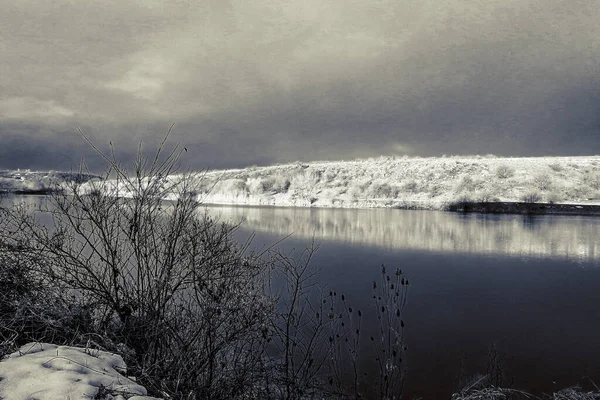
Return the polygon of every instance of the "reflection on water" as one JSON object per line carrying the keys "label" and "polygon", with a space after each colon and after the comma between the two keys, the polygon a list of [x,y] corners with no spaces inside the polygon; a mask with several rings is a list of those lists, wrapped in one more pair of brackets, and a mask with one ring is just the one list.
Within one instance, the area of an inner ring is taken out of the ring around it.
{"label": "reflection on water", "polygon": [[439,252],[452,252],[537,257],[565,258],[584,262],[600,259],[600,219],[595,217],[503,215],[461,214],[437,211],[422,211],[383,209],[326,209],[211,206],[208,212],[220,216],[223,220],[237,223],[242,221],[245,228],[259,232],[267,232],[282,236],[292,233],[297,237],[311,237],[386,248],[392,250],[406,249]]}

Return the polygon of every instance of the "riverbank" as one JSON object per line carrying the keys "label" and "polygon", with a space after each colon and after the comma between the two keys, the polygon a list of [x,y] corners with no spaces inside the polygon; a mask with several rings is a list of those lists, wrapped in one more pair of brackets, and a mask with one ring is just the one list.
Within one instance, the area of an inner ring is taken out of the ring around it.
{"label": "riverbank", "polygon": [[93,179],[101,179],[96,175],[73,172],[41,171],[19,170],[0,170],[0,195],[16,194],[19,195],[46,195],[58,191],[62,191],[61,187],[66,183],[74,181],[77,182],[86,182]]}
{"label": "riverbank", "polygon": [[[147,395],[147,389],[135,382],[135,377],[127,376],[127,367],[120,355],[87,347],[60,346],[47,343],[32,343],[23,346],[0,362],[0,399],[25,400],[33,398],[56,399],[82,398],[127,400],[162,400]],[[514,389],[506,389],[490,385],[484,376],[451,396],[451,400],[471,400],[505,398],[514,395],[530,398],[530,394]],[[545,398],[566,400],[599,399],[600,395],[599,391],[584,391],[580,386],[561,390]]]}
{"label": "riverbank", "polygon": [[[195,196],[200,203],[220,205],[298,207],[341,208],[381,208],[443,210],[458,210],[466,212],[537,214],[573,214],[598,215],[593,205],[600,205],[600,156],[578,157],[523,157],[519,158],[486,156],[435,157],[429,158],[393,156],[362,160],[329,162],[292,163],[280,165],[191,173],[192,182],[180,185],[184,175],[162,177],[166,200],[176,199],[178,195]],[[111,181],[100,182],[100,178],[92,175],[80,176],[70,173],[18,171],[0,171],[0,192],[19,194],[46,194],[64,182],[82,179],[119,196],[131,196],[122,187],[117,189]]]}
{"label": "riverbank", "polygon": [[[297,163],[260,167],[215,171],[193,174],[194,184],[187,186],[187,194],[197,196],[199,202],[207,204],[300,207],[363,208],[388,208],[445,210],[458,203],[519,203],[542,204],[600,204],[600,156],[586,157],[533,157],[509,158],[472,156],[468,157],[440,157],[434,158],[386,157],[352,161]],[[176,187],[181,175],[173,175],[166,180],[166,184]]]}
{"label": "riverbank", "polygon": [[575,215],[600,216],[600,205],[580,204],[561,204],[539,203],[509,202],[461,202],[452,204],[448,207],[448,211],[471,213],[500,214],[517,214],[556,215]]}

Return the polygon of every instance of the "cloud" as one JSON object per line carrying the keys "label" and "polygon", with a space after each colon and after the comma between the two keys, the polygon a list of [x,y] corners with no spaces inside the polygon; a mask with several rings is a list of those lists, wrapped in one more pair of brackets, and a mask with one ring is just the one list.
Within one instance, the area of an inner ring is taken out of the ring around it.
{"label": "cloud", "polygon": [[59,105],[55,101],[49,100],[40,100],[29,97],[10,97],[0,100],[0,119],[4,119],[8,120],[12,119],[35,118],[59,118],[70,117],[74,115],[73,111]]}
{"label": "cloud", "polygon": [[160,1],[47,2],[28,0],[6,4],[0,17],[0,49],[4,55],[0,64],[0,125],[5,127],[39,126],[24,132],[33,143],[44,126],[51,127],[57,147],[68,149],[71,143],[63,140],[62,130],[73,132],[79,124],[99,143],[119,142],[124,154],[134,151],[136,139],[156,140],[176,120],[176,138],[197,149],[194,166],[206,162],[221,166],[327,158],[350,158],[395,152],[398,142],[416,154],[433,155],[446,153],[569,154],[600,152],[598,111],[600,107],[597,56],[600,52],[600,9],[594,0],[576,0],[568,3],[557,0],[420,0],[392,1],[244,0]]}

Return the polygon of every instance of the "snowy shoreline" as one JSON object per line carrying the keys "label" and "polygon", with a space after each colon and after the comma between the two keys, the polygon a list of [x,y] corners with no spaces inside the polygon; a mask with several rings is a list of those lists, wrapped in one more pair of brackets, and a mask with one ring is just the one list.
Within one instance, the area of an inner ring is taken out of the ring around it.
{"label": "snowy shoreline", "polygon": [[[518,157],[512,158],[469,156],[465,157],[439,157],[435,158],[385,157],[363,160],[328,162],[294,163],[270,166],[190,173],[193,183],[187,186],[185,194],[194,196],[202,204],[215,205],[338,208],[381,208],[439,210],[456,210],[456,204],[476,204],[460,211],[520,213],[561,213],[557,205],[570,205],[584,207],[580,209],[569,209],[566,213],[575,214],[580,210],[586,214],[597,214],[591,205],[600,205],[600,156],[558,157]],[[4,171],[2,191],[17,194],[46,194],[50,187],[47,182],[49,176],[67,181],[74,179],[73,174],[64,173],[30,172]],[[97,185],[109,192],[127,197],[132,195],[121,187],[117,188],[112,180],[101,181],[90,175],[85,180],[93,179],[83,186]],[[175,188],[165,194],[165,200],[174,200],[180,195],[177,191],[184,174],[162,177],[165,187]],[[505,207],[481,206],[481,204],[512,204]],[[536,204],[544,207],[524,206]]]}
{"label": "snowy shoreline", "polygon": [[[463,203],[519,203],[553,205],[546,207],[545,213],[559,203],[585,207],[600,204],[600,156],[578,157],[532,157],[508,158],[475,156],[466,157],[411,158],[407,157],[381,157],[374,159],[332,162],[295,163],[271,166],[194,173],[194,192],[188,194],[195,195],[201,204],[216,205],[339,208],[384,208],[438,210],[450,210]],[[526,212],[533,213],[541,212],[540,208],[516,205]],[[175,184],[183,175],[168,176],[168,184]],[[504,212],[514,212],[515,206],[506,206]],[[489,211],[489,207],[479,207],[480,212]]]}

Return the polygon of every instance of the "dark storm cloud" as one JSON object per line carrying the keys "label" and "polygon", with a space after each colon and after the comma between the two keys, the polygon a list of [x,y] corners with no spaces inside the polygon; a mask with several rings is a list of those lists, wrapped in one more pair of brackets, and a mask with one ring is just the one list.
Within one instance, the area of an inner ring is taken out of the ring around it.
{"label": "dark storm cloud", "polygon": [[112,140],[123,159],[134,153],[141,139],[150,147],[157,144],[172,122],[177,122],[172,142],[182,142],[189,150],[183,161],[199,169],[300,160],[339,159],[405,153],[424,155],[491,153],[503,155],[571,155],[600,153],[600,4],[594,0],[565,2],[556,0],[482,1],[473,0],[341,1],[206,1],[194,2],[129,1],[92,3],[24,1],[2,7],[0,45],[3,51],[0,79],[0,130],[2,166],[68,168],[82,156],[94,157],[75,130],[78,125],[105,150]]}

